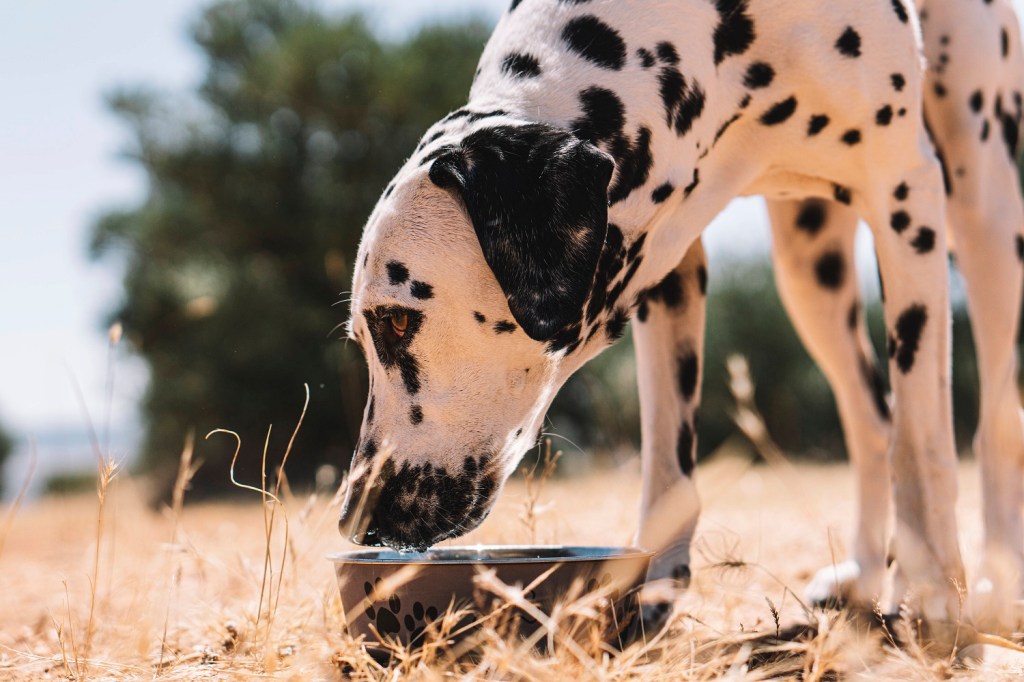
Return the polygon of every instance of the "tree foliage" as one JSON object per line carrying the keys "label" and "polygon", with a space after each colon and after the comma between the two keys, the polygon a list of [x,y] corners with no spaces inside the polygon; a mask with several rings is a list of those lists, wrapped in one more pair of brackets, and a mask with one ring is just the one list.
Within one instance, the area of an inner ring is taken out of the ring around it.
{"label": "tree foliage", "polygon": [[[170,97],[136,85],[109,95],[109,106],[132,133],[128,157],[146,171],[149,192],[140,204],[104,214],[93,227],[92,254],[119,256],[125,262],[124,299],[110,316],[123,321],[129,341],[148,364],[151,378],[142,408],[146,426],[142,464],[161,473],[166,486],[187,433],[222,427],[236,430],[244,442],[237,475],[250,483],[258,476],[262,447],[271,423],[270,462],[281,455],[303,403],[303,382],[310,386],[311,403],[288,470],[294,480],[309,480],[319,463],[345,464],[355,442],[366,392],[364,363],[357,349],[332,331],[348,314],[345,295],[361,229],[380,193],[430,124],[464,101],[488,30],[481,24],[426,27],[401,44],[380,41],[360,16],[330,18],[297,1],[229,0],[211,5],[192,26],[191,36],[206,62],[205,76],[195,92]],[[233,442],[200,442],[198,454],[205,462],[193,482],[198,492],[225,490]]]}
{"label": "tree foliage", "polygon": [[3,490],[4,484],[3,471],[5,462],[12,453],[14,449],[14,439],[9,433],[5,431],[2,425],[0,425],[0,490]]}

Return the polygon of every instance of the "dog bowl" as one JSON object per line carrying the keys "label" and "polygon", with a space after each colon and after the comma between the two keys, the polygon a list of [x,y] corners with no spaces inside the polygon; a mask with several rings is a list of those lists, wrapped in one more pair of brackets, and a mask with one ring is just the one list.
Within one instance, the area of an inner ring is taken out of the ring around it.
{"label": "dog bowl", "polygon": [[[448,610],[463,611],[457,625],[447,628],[448,640],[463,639],[483,622],[510,625],[524,638],[536,632],[557,603],[591,594],[594,598],[588,603],[595,622],[600,620],[605,640],[621,646],[639,615],[638,593],[653,552],[627,547],[542,546],[477,546],[439,548],[420,553],[368,550],[338,553],[328,557],[335,565],[346,622],[351,636],[365,636],[368,644],[385,643],[417,646],[429,630],[439,631],[440,619]],[[522,591],[526,602],[515,605],[500,594],[505,586]],[[493,576],[483,574],[493,569]]]}

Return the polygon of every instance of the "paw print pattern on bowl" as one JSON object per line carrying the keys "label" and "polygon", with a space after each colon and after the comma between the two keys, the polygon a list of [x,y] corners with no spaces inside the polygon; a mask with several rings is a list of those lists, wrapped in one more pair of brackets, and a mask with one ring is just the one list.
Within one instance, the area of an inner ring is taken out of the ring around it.
{"label": "paw print pattern on bowl", "polygon": [[[392,594],[384,603],[370,604],[365,611],[366,615],[375,625],[380,636],[394,635],[400,633],[401,627],[398,617],[401,610],[401,601],[397,594]],[[364,582],[364,590],[368,598],[372,598],[376,592],[376,587],[380,585],[381,579],[377,578],[374,585],[368,582]]]}
{"label": "paw print pattern on bowl", "polygon": [[438,611],[436,607],[432,606],[426,607],[420,602],[416,601],[413,605],[412,613],[404,615],[404,622],[410,641],[414,642],[418,641],[428,626],[438,618]]}

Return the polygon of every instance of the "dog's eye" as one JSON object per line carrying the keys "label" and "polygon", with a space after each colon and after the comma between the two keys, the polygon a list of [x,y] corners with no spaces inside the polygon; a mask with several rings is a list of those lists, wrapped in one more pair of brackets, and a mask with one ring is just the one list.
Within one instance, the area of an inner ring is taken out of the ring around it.
{"label": "dog's eye", "polygon": [[388,320],[392,331],[398,339],[403,337],[408,329],[409,317],[407,313],[396,313],[389,316]]}

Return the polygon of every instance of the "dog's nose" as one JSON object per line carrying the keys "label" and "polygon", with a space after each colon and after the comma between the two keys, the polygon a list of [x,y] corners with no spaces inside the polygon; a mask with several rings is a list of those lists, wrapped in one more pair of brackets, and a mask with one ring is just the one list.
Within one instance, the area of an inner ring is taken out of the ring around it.
{"label": "dog's nose", "polygon": [[366,512],[364,486],[358,485],[350,489],[349,497],[345,500],[339,520],[339,532],[345,537],[355,544],[366,546],[378,547],[383,545],[381,538],[380,528],[374,514]]}
{"label": "dog's nose", "polygon": [[361,523],[348,519],[344,513],[339,521],[339,528],[342,534],[353,543],[358,545],[370,547],[383,547],[384,543],[381,538],[380,529],[372,515],[367,522]]}

